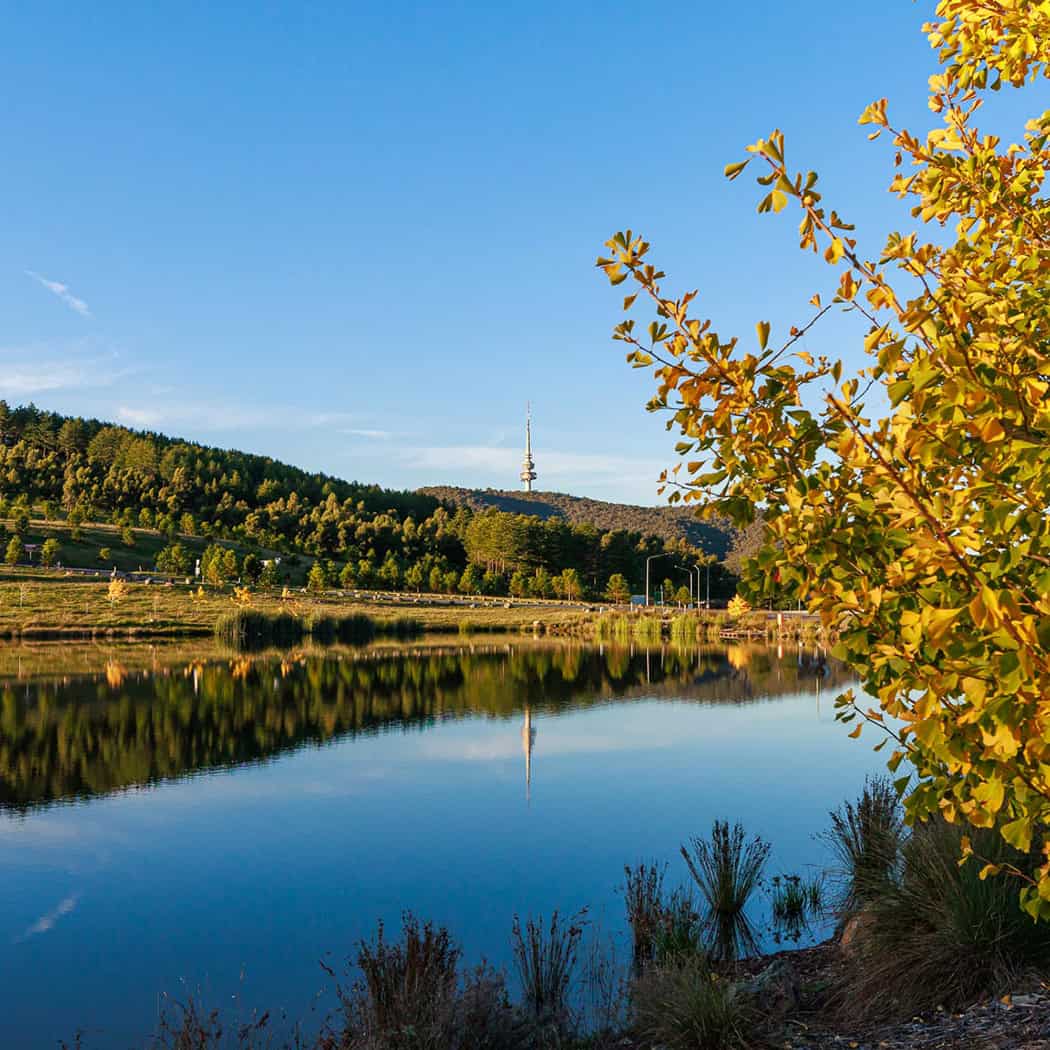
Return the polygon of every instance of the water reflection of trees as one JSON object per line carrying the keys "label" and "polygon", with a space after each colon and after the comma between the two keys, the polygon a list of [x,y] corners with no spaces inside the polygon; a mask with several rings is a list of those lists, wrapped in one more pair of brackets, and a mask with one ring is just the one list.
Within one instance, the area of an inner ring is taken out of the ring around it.
{"label": "water reflection of trees", "polygon": [[845,682],[845,671],[816,654],[752,647],[745,650],[607,647],[462,644],[424,650],[339,650],[205,660],[128,671],[116,656],[95,675],[52,680],[30,679],[0,686],[0,808],[17,810],[56,801],[87,797],[201,771],[263,760],[297,747],[384,730],[422,728],[446,717],[513,717],[526,708],[551,713],[619,700],[661,697],[708,703],[736,703],[837,687]]}

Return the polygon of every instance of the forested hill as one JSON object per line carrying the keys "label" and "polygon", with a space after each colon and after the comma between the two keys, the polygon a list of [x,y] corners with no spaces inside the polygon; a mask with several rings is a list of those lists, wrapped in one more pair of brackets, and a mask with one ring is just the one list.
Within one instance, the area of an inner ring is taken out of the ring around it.
{"label": "forested hill", "polygon": [[[26,539],[42,541],[53,531],[70,546],[81,542],[81,523],[118,525],[128,550],[156,549],[156,568],[182,576],[199,554],[203,574],[214,581],[253,575],[264,561],[276,572],[265,551],[307,557],[312,585],[572,597],[622,594],[641,585],[647,557],[666,553],[665,570],[676,579],[705,551],[722,557],[729,537],[718,531],[673,531],[664,522],[676,513],[619,507],[621,514],[570,513],[536,502],[477,508],[427,492],[399,492],[304,471],[263,456],[216,448],[89,419],[62,416],[31,405],[13,408],[0,400],[0,534],[9,558],[20,559]],[[614,505],[557,497],[579,507],[610,508]],[[136,546],[140,529],[150,533],[150,545]],[[723,573],[712,573],[712,593],[723,584]]]}
{"label": "forested hill", "polygon": [[668,541],[683,541],[723,560],[729,551],[734,535],[731,525],[697,520],[694,509],[675,507],[648,507],[607,502],[560,493],[470,489],[447,486],[419,488],[419,493],[458,506],[465,506],[475,511],[493,508],[508,513],[532,515],[545,519],[559,517],[573,524],[591,525],[600,530],[624,530],[659,537]]}

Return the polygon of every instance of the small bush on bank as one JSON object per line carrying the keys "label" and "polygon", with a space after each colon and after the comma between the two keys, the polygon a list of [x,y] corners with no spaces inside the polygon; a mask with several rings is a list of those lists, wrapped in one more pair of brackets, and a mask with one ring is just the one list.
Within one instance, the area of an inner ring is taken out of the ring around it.
{"label": "small bush on bank", "polygon": [[664,1047],[668,1050],[736,1050],[750,1045],[754,1019],[750,1008],[729,983],[715,975],[700,958],[651,965],[635,981],[632,990],[632,1016],[635,1033],[647,1045]]}
{"label": "small bush on bank", "polygon": [[[1009,864],[1026,873],[1034,870],[1034,861],[1008,846],[995,829],[964,829],[938,818],[915,828],[902,846],[899,878],[885,884],[867,906],[867,920],[858,929],[853,969],[846,986],[844,1007],[850,1014],[863,1017],[906,1016],[941,1005],[952,1010],[982,997],[1010,991],[1027,971],[1045,972],[1050,963],[1050,931],[1020,910],[1016,876],[995,873],[983,880],[979,877],[983,862]],[[962,834],[970,834],[975,852],[982,860],[959,865]]]}

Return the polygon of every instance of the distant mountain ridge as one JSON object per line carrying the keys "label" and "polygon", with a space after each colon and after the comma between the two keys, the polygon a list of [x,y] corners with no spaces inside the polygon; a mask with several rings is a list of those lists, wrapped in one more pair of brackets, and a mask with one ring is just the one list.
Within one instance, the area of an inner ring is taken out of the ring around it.
{"label": "distant mountain ridge", "polygon": [[675,507],[648,507],[608,502],[556,492],[532,492],[486,489],[473,489],[451,486],[428,486],[416,490],[420,494],[476,511],[491,507],[507,513],[530,515],[542,518],[560,517],[575,525],[588,524],[602,530],[625,530],[662,538],[666,541],[683,540],[723,560],[729,551],[735,532],[728,522],[697,520],[694,509]]}

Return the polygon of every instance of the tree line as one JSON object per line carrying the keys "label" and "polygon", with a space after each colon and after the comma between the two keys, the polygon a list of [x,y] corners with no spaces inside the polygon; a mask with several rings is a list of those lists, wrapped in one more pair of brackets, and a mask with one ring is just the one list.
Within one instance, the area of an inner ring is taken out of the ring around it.
{"label": "tree line", "polygon": [[[287,581],[286,559],[310,558],[309,586],[569,598],[624,597],[643,588],[646,560],[661,555],[660,570],[680,589],[687,581],[688,567],[712,558],[683,539],[670,540],[627,529],[604,530],[587,523],[446,504],[431,495],[394,491],[297,469],[266,457],[211,447],[89,419],[66,417],[29,405],[12,408],[0,400],[0,517],[14,516],[14,534],[22,541],[28,528],[30,507],[42,507],[47,518],[64,515],[75,540],[85,522],[111,522],[122,529],[122,543],[133,546],[135,528],[157,530],[169,540],[155,562],[158,570],[178,575],[194,572],[199,556],[202,576],[215,583],[244,578],[274,584]],[[735,581],[720,564],[712,567],[712,597],[725,598],[735,592]]]}

